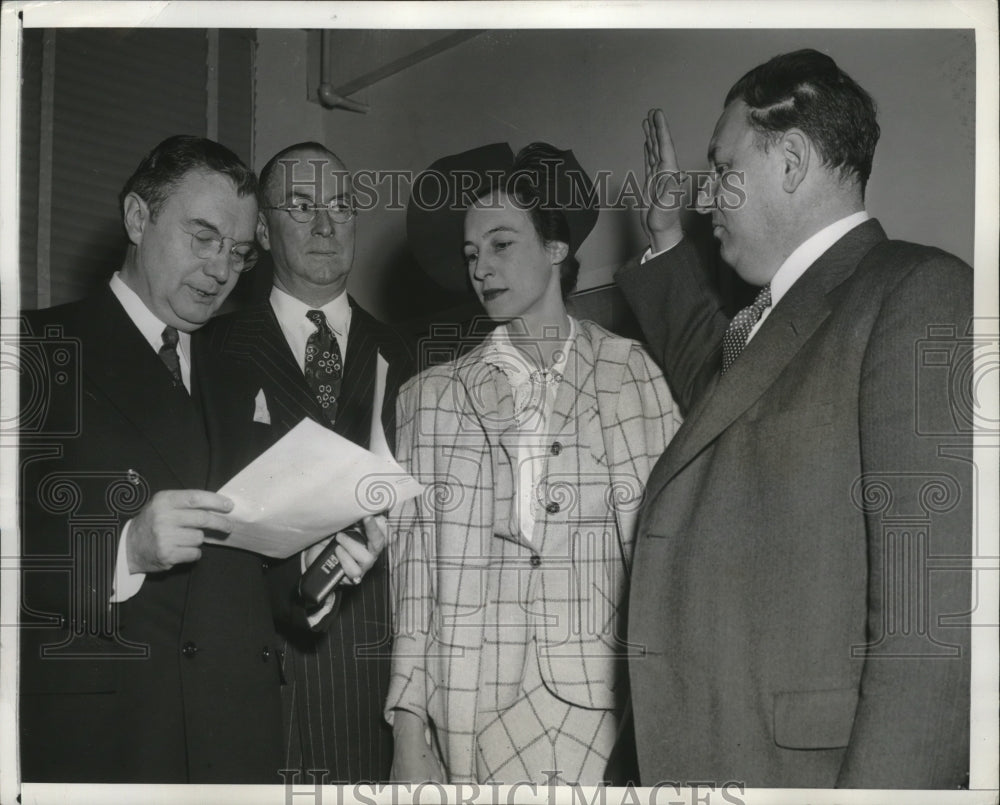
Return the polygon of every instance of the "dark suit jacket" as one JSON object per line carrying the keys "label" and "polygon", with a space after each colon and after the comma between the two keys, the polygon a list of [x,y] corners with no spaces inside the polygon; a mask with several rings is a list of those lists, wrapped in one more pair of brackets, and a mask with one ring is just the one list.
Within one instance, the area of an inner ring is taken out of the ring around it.
{"label": "dark suit jacket", "polygon": [[968,770],[969,634],[972,474],[968,406],[973,273],[967,265],[940,250],[887,240],[877,221],[869,221],[848,233],[819,259],[782,298],[727,374],[719,376],[721,338],[728,322],[706,285],[689,242],[644,265],[627,267],[617,277],[688,417],[650,476],[635,555],[628,638],[640,653],[630,667],[640,774],[644,786],[661,780],[738,782],[757,787],[952,787],[963,784]]}
{"label": "dark suit jacket", "polygon": [[[275,739],[280,723],[279,673],[273,649],[276,643],[259,555],[207,545],[199,561],[147,576],[140,592],[122,604],[108,605],[120,529],[157,491],[208,486],[208,446],[197,402],[171,376],[107,287],[89,299],[27,315],[22,348],[21,478],[23,586],[22,603],[21,728],[22,776],[27,781],[155,782],[279,782],[280,744]],[[204,380],[197,352],[192,358],[192,382]]]}
{"label": "dark suit jacket", "polygon": [[[305,769],[327,769],[326,783],[388,780],[392,757],[392,736],[381,715],[388,687],[391,642],[387,566],[382,556],[359,587],[339,590],[337,610],[325,623],[323,631],[309,631],[295,594],[300,571],[298,554],[270,569],[275,616],[287,640],[289,683],[296,685],[292,744],[302,739]],[[329,426],[284,337],[269,301],[215,320],[202,333],[223,382],[213,385],[205,401],[214,466],[230,477],[306,417]],[[377,354],[381,353],[389,365],[381,420],[391,447],[395,434],[395,399],[400,383],[413,373],[414,361],[410,346],[395,330],[377,321],[351,300],[352,316],[335,432],[367,448],[370,434]],[[272,424],[266,425],[252,421],[257,394],[264,392]],[[298,762],[293,748],[290,757]]]}

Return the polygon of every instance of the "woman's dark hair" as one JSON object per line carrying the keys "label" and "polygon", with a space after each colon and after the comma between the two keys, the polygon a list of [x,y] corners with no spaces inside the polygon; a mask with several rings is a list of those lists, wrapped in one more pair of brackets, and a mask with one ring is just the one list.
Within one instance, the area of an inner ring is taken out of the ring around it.
{"label": "woman's dark hair", "polygon": [[574,204],[577,200],[573,183],[578,177],[566,177],[566,171],[560,169],[565,163],[564,152],[547,143],[535,142],[521,149],[514,158],[506,188],[508,195],[512,196],[527,213],[536,231],[543,242],[561,242],[567,245],[567,255],[560,265],[560,279],[561,293],[564,300],[572,293],[576,286],[580,265],[575,256],[575,249],[568,220],[560,204]]}

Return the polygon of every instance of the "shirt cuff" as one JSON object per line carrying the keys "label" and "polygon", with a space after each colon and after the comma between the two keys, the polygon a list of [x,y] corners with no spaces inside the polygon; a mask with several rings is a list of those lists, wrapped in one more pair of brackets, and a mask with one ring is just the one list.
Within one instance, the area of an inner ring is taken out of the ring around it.
{"label": "shirt cuff", "polygon": [[126,541],[131,521],[130,519],[123,527],[118,547],[113,584],[113,590],[109,603],[123,603],[138,593],[146,577],[145,573],[133,573],[129,572]]}
{"label": "shirt cuff", "polygon": [[308,624],[311,629],[315,629],[331,612],[336,604],[338,595],[336,590],[332,590],[327,596],[320,608],[306,615],[306,619]]}
{"label": "shirt cuff", "polygon": [[640,264],[644,264],[648,261],[666,253],[676,247],[682,240],[678,240],[677,242],[665,248],[654,253],[652,247],[648,247],[640,259]]}

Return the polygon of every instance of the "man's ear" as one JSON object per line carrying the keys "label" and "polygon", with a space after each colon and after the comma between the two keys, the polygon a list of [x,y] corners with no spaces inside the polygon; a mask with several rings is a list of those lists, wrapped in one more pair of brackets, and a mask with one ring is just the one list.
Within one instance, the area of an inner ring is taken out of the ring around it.
{"label": "man's ear", "polygon": [[151,218],[149,207],[143,198],[134,192],[130,192],[123,201],[123,221],[128,237],[133,244],[137,245],[141,243],[144,231]]}
{"label": "man's ear", "polygon": [[547,241],[546,248],[550,257],[550,261],[554,265],[562,263],[568,255],[568,245],[561,241]]}
{"label": "man's ear", "polygon": [[258,219],[256,229],[256,237],[263,250],[270,251],[269,240],[269,234],[264,212],[258,212]]}
{"label": "man's ear", "polygon": [[787,193],[794,193],[807,174],[812,154],[812,144],[808,137],[799,129],[790,129],[782,135],[776,146],[783,165],[782,188]]}

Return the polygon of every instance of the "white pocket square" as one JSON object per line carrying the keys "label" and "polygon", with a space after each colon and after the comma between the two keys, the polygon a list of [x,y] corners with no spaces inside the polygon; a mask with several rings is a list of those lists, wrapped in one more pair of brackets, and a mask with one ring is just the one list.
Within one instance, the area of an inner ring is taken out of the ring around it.
{"label": "white pocket square", "polygon": [[255,399],[255,408],[253,418],[254,422],[270,425],[271,421],[270,415],[263,389],[259,389]]}

